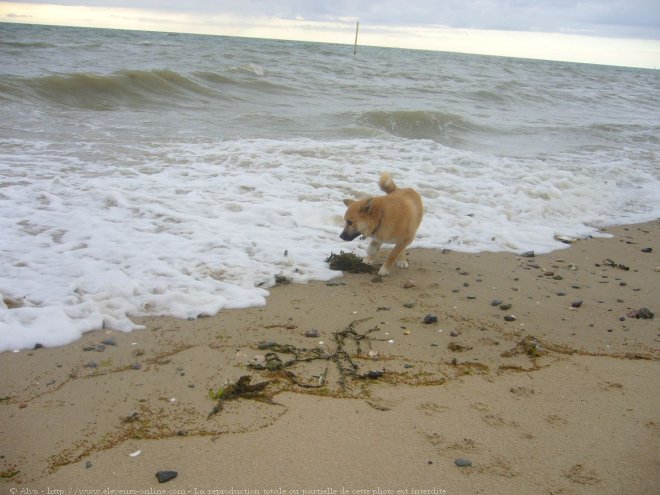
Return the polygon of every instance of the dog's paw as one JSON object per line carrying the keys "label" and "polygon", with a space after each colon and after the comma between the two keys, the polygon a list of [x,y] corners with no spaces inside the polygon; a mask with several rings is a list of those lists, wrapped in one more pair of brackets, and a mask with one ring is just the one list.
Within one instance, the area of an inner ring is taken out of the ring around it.
{"label": "dog's paw", "polygon": [[378,274],[381,276],[384,276],[389,275],[390,272],[389,271],[386,267],[385,269],[385,265],[382,265],[379,270]]}
{"label": "dog's paw", "polygon": [[398,268],[407,269],[409,266],[408,261],[404,259],[400,259],[396,261],[396,265]]}

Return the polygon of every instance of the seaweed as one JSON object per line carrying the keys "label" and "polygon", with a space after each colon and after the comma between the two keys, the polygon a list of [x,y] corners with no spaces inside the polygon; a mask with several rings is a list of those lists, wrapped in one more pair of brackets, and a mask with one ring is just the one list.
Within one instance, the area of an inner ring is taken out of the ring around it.
{"label": "seaweed", "polygon": [[224,402],[235,399],[240,397],[252,399],[269,401],[270,399],[264,394],[264,390],[271,381],[265,381],[254,384],[250,384],[252,377],[248,375],[243,375],[237,381],[215,391],[210,390],[209,395],[218,401],[216,405],[209,414],[207,419],[221,411],[223,408]]}
{"label": "seaweed", "polygon": [[[280,344],[276,342],[263,342],[258,344],[258,348],[272,351],[265,354],[263,362],[248,364],[249,369],[263,370],[277,373],[299,387],[311,389],[320,389],[326,386],[327,366],[323,373],[314,377],[314,381],[302,381],[294,372],[288,369],[299,363],[320,360],[334,362],[339,376],[339,385],[344,393],[348,387],[347,382],[349,378],[358,379],[378,379],[384,375],[384,371],[371,371],[361,374],[357,373],[358,367],[347,348],[349,341],[354,343],[357,357],[362,355],[361,342],[366,341],[370,347],[372,338],[368,335],[381,329],[374,327],[368,330],[363,334],[357,332],[354,327],[363,320],[355,320],[344,329],[334,333],[332,338],[336,346],[333,353],[319,347],[310,349],[300,348],[290,344]],[[279,357],[277,353],[292,355],[292,359],[284,360]]]}
{"label": "seaweed", "polygon": [[372,273],[376,272],[376,267],[363,262],[361,258],[354,254],[341,251],[340,254],[331,253],[329,257],[325,260],[329,265],[330,269],[334,270],[345,271],[352,273]]}

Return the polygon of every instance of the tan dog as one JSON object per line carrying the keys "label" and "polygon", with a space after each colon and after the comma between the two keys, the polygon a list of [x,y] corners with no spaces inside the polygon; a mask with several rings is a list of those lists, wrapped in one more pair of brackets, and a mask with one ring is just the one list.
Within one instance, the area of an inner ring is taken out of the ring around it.
{"label": "tan dog", "polygon": [[367,251],[366,263],[372,264],[383,242],[395,245],[379,271],[379,275],[388,275],[394,262],[399,268],[408,268],[408,263],[404,257],[404,250],[414,239],[423,215],[423,207],[420,195],[414,190],[409,188],[399,189],[391,178],[389,173],[383,172],[380,177],[379,186],[387,195],[357,200],[344,199],[344,203],[348,208],[344,217],[346,223],[343,231],[340,236],[344,241],[351,241],[360,235],[371,238]]}

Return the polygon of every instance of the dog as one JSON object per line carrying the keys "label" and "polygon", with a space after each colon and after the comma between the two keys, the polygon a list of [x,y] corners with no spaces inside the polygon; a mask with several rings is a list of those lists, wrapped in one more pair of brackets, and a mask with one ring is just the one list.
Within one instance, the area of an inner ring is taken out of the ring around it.
{"label": "dog", "polygon": [[412,188],[399,189],[396,185],[388,172],[382,172],[379,181],[380,188],[386,195],[357,200],[345,199],[344,204],[348,207],[344,216],[345,226],[339,237],[345,241],[351,241],[360,236],[371,239],[367,251],[366,264],[373,264],[376,256],[382,244],[395,244],[385,262],[380,268],[378,273],[382,276],[388,275],[394,263],[400,268],[408,268],[408,263],[404,256],[406,247],[412,243],[423,217],[423,205],[420,195]]}

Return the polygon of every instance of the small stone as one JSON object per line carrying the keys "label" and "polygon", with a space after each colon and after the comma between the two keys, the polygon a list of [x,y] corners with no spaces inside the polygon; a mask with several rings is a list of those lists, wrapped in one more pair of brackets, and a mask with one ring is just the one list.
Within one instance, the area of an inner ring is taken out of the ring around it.
{"label": "small stone", "polygon": [[88,469],[92,467],[93,466],[92,462],[88,460],[89,461],[86,461],[85,465],[85,469]]}
{"label": "small stone", "polygon": [[137,370],[141,369],[142,365],[138,362],[136,362],[131,365],[131,369],[136,370]]}
{"label": "small stone", "polygon": [[566,293],[564,292],[560,292],[562,291],[558,292],[557,291],[556,295],[561,297],[566,296]]}
{"label": "small stone", "polygon": [[654,314],[654,313],[647,308],[642,308],[629,314],[628,316],[633,317],[639,319],[653,319],[655,315]]}
{"label": "small stone", "polygon": [[579,308],[582,306],[583,302],[582,300],[576,300],[572,302],[571,305],[572,308]]}
{"label": "small stone", "polygon": [[87,346],[83,348],[83,351],[86,352],[94,351],[95,349],[95,347],[91,346]]}
{"label": "small stone", "polygon": [[53,385],[57,382],[54,380],[50,380],[46,382],[46,385],[49,386]]}
{"label": "small stone", "polygon": [[163,483],[168,482],[174,479],[178,476],[178,472],[174,471],[160,471],[156,473],[157,480],[158,478],[159,483]]}
{"label": "small stone", "polygon": [[413,302],[407,302],[409,303],[404,303],[403,306],[410,309],[415,307],[415,303]]}
{"label": "small stone", "polygon": [[504,311],[511,309],[512,305],[509,303],[504,303],[506,304],[502,304],[499,306],[501,310],[506,310]]}
{"label": "small stone", "polygon": [[97,345],[96,345],[94,350],[97,352],[104,352],[105,350],[105,345],[99,344]]}
{"label": "small stone", "polygon": [[527,251],[520,254],[521,257],[524,257],[531,258],[535,256],[535,253],[532,249],[531,251]]}
{"label": "small stone", "polygon": [[33,349],[34,350],[40,349],[44,347],[42,344],[38,343],[36,343]]}
{"label": "small stone", "polygon": [[457,331],[452,330],[450,333],[451,338],[452,337],[456,337],[460,335],[459,334]]}
{"label": "small stone", "polygon": [[646,253],[650,253],[654,250],[650,247],[645,248],[641,249],[641,252]]}
{"label": "small stone", "polygon": [[18,407],[20,408],[18,409],[23,409],[28,407],[28,404],[23,402],[24,403],[20,403]]}
{"label": "small stone", "polygon": [[90,368],[97,368],[98,366],[97,362],[91,361],[85,365],[85,367]]}
{"label": "small stone", "polygon": [[511,322],[516,321],[516,317],[513,315],[506,315],[505,317],[504,315],[504,320],[508,322]]}
{"label": "small stone", "polygon": [[498,299],[495,299],[491,301],[491,306],[496,307],[494,306],[498,306],[503,303],[502,302],[502,301]]}
{"label": "small stone", "polygon": [[416,284],[414,280],[410,279],[409,279],[405,281],[403,285],[403,288],[407,289],[416,287]]}
{"label": "small stone", "polygon": [[318,338],[319,336],[320,335],[318,330],[314,329],[312,329],[305,331],[304,334],[305,337],[314,338]]}
{"label": "small stone", "polygon": [[106,339],[101,342],[103,345],[110,346],[116,346],[117,344],[116,339],[113,337]]}
{"label": "small stone", "polygon": [[429,324],[436,323],[438,320],[437,316],[433,314],[429,314],[425,316],[423,321],[425,324]]}
{"label": "small stone", "polygon": [[457,467],[468,467],[472,466],[472,461],[471,461],[468,459],[461,458],[457,458],[454,462]]}

